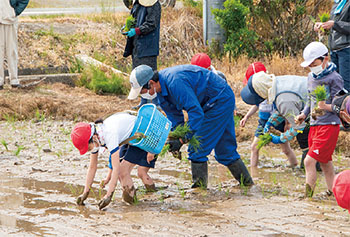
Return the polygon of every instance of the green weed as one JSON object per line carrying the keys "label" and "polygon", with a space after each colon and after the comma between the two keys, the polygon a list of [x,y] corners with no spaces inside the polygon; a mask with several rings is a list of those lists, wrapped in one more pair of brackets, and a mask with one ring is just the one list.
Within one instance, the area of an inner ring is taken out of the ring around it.
{"label": "green weed", "polygon": [[86,67],[85,67],[82,73],[81,79],[79,80],[78,85],[83,86],[93,91],[98,94],[103,94],[107,93],[111,94],[124,95],[128,93],[128,89],[125,82],[124,78],[112,73],[111,74],[110,76],[107,76],[106,73],[101,70],[97,67],[95,67],[91,65],[92,66]]}
{"label": "green weed", "polygon": [[1,144],[5,147],[6,151],[9,151],[8,147],[8,143],[3,139],[1,140]]}
{"label": "green weed", "polygon": [[14,152],[15,156],[19,156],[20,152],[24,149],[25,149],[25,147],[21,145],[17,146],[16,152],[15,150]]}
{"label": "green weed", "polygon": [[320,85],[315,88],[316,89],[312,92],[312,96],[313,94],[316,98],[316,101],[317,103],[321,101],[325,101],[327,98],[327,94],[326,89],[324,85]]}
{"label": "green weed", "polygon": [[135,23],[135,18],[131,15],[129,15],[126,20],[124,31],[129,31],[130,29],[134,27]]}

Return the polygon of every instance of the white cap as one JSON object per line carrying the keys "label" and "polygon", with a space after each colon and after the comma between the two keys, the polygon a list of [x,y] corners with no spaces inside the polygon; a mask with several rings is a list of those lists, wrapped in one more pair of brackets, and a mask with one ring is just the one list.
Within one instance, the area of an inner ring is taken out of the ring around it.
{"label": "white cap", "polygon": [[152,68],[146,65],[140,65],[135,68],[132,71],[130,75],[130,81],[131,87],[128,98],[129,100],[133,100],[137,98],[141,91],[143,86],[147,84],[152,78],[154,73],[153,72]]}
{"label": "white cap", "polygon": [[315,41],[316,42],[312,42],[306,46],[303,52],[303,57],[305,61],[300,64],[303,67],[307,67],[316,59],[323,56],[328,53],[328,49],[323,43]]}

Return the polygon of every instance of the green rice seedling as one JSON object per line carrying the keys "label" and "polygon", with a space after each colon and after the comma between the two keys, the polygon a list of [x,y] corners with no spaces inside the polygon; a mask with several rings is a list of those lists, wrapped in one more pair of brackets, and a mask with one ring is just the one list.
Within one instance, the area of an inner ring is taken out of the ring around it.
{"label": "green rice seedling", "polygon": [[327,94],[326,89],[324,85],[320,85],[315,88],[315,89],[312,93],[313,97],[314,95],[316,99],[316,107],[313,109],[312,114],[313,119],[316,119],[318,115],[319,116],[322,116],[324,113],[324,111],[318,108],[318,103],[321,101],[325,101],[327,98]]}
{"label": "green rice seedling", "polygon": [[235,115],[234,116],[234,123],[235,127],[239,127],[240,121],[242,118],[241,116]]}
{"label": "green rice seedling", "polygon": [[265,134],[259,136],[259,140],[258,142],[257,149],[261,149],[262,147],[266,145],[272,141],[272,138],[269,133],[265,133]]}
{"label": "green rice seedling", "polygon": [[321,14],[322,13],[318,14],[318,16],[319,18],[322,23],[327,22],[330,18],[330,14],[328,12],[324,12]]}
{"label": "green rice seedling", "polygon": [[[186,135],[192,132],[187,122],[182,125],[178,125],[175,129],[174,131],[170,132],[169,137],[169,138],[178,139],[182,139],[186,137]],[[188,143],[192,146],[196,153],[200,148],[200,144],[199,137],[195,135],[194,134]]]}
{"label": "green rice seedling", "polygon": [[8,143],[3,139],[1,140],[1,144],[5,147],[6,151],[9,151],[8,147]]}
{"label": "green rice seedling", "polygon": [[25,149],[25,147],[21,145],[17,146],[16,152],[15,150],[14,153],[16,156],[20,156],[19,155],[21,151],[21,150]]}
{"label": "green rice seedling", "polygon": [[131,15],[129,15],[126,20],[124,31],[126,31],[126,32],[130,30],[130,29],[134,27],[135,23],[135,18]]}
{"label": "green rice seedling", "polygon": [[317,103],[321,101],[325,101],[327,98],[327,94],[326,89],[324,85],[320,85],[316,87],[312,94],[316,97],[316,101]]}
{"label": "green rice seedling", "polygon": [[167,152],[168,152],[170,148],[170,144],[165,144],[167,145],[163,145],[165,146],[163,147],[161,152],[159,154],[160,157],[164,157]]}

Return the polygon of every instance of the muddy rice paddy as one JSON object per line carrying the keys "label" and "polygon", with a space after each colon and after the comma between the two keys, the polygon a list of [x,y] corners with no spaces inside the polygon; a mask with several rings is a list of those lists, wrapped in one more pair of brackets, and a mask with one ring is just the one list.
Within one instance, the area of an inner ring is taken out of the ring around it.
{"label": "muddy rice paddy", "polygon": [[[134,205],[128,205],[121,200],[121,189],[119,184],[113,202],[103,211],[98,211],[97,202],[105,191],[100,189],[98,184],[107,174],[108,152],[102,153],[94,185],[94,192],[90,194],[84,207],[77,206],[74,202],[82,190],[85,182],[85,175],[89,162],[88,155],[80,156],[71,143],[69,135],[74,122],[69,121],[60,121],[44,118],[28,121],[0,121],[0,138],[2,145],[0,152],[0,236],[29,236],[47,235],[70,236],[206,236],[346,236],[350,235],[350,217],[348,212],[337,206],[334,198],[324,198],[321,193],[326,190],[323,177],[320,173],[315,198],[305,200],[300,198],[304,190],[304,174],[299,170],[293,170],[286,166],[286,159],[276,146],[262,150],[260,167],[251,171],[257,185],[249,189],[241,188],[225,167],[220,165],[211,156],[209,167],[209,186],[207,190],[197,190],[191,189],[190,163],[186,160],[179,161],[171,157],[160,158],[156,164],[156,168],[150,172],[160,190],[155,193],[146,193],[134,170],[132,174],[138,190],[138,202]],[[337,172],[349,166],[350,160],[339,155],[334,157]],[[249,142],[239,143],[239,150],[245,162],[249,164]]]}

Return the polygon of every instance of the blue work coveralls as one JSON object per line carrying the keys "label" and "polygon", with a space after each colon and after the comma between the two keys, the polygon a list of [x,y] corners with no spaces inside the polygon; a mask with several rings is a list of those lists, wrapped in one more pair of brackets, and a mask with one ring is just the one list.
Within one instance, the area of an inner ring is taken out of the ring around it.
{"label": "blue work coveralls", "polygon": [[235,134],[234,119],[235,97],[233,91],[223,78],[208,70],[194,65],[181,65],[159,71],[159,80],[161,87],[161,92],[157,95],[161,107],[165,112],[172,123],[174,128],[179,125],[184,123],[184,118],[182,110],[187,111],[189,119],[188,124],[193,133],[188,138],[194,135],[199,137],[201,143],[201,147],[197,152],[189,145],[189,160],[196,162],[205,162],[209,159],[207,157],[214,148],[215,152],[215,157],[218,162],[226,166],[241,158],[237,151],[237,146]]}

